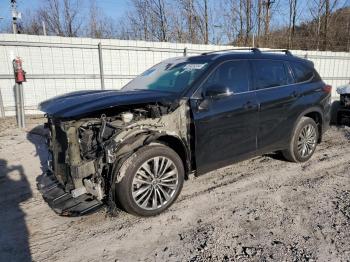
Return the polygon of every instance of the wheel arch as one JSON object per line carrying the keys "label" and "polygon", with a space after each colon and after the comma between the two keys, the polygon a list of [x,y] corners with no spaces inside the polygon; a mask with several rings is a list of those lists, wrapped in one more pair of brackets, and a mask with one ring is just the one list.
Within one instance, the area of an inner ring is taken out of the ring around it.
{"label": "wheel arch", "polygon": [[178,154],[182,161],[185,169],[185,177],[186,179],[188,174],[191,170],[191,158],[189,148],[186,144],[181,138],[167,133],[151,132],[142,132],[134,135],[125,140],[116,153],[117,157],[116,165],[120,167],[121,163],[129,156],[136,151],[144,146],[149,145],[153,143],[159,143],[163,144],[167,146],[173,150]]}
{"label": "wheel arch", "polygon": [[323,125],[323,120],[324,118],[322,110],[320,107],[312,107],[305,110],[304,110],[298,117],[294,124],[293,132],[292,135],[294,134],[295,130],[296,127],[302,117],[309,117],[313,119],[316,123],[318,127],[319,135],[318,143],[320,143],[322,141]]}
{"label": "wheel arch", "polygon": [[155,140],[152,142],[158,142],[163,144],[167,146],[172,149],[178,154],[182,161],[185,169],[185,177],[187,180],[188,176],[188,175],[191,170],[191,165],[189,149],[186,145],[185,142],[178,137],[171,135],[164,135],[159,137]]}
{"label": "wheel arch", "polygon": [[108,194],[108,204],[112,212],[117,209],[115,203],[116,200],[114,195],[116,183],[120,181],[123,177],[123,173],[121,169],[125,161],[135,152],[141,148],[147,145],[154,143],[160,143],[165,145],[171,148],[178,154],[182,161],[184,166],[185,174],[185,179],[187,179],[188,175],[191,170],[191,165],[189,148],[182,139],[176,136],[166,133],[162,133],[154,131],[143,131],[145,132],[140,132],[133,135],[124,140],[116,152],[115,158],[114,162],[109,170],[109,183],[107,192]]}

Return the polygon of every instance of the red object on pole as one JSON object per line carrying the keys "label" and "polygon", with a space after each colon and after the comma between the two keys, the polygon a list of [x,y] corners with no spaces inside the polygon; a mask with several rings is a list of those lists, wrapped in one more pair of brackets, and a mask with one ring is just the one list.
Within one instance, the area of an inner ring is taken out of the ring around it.
{"label": "red object on pole", "polygon": [[22,65],[22,60],[18,57],[13,60],[14,73],[15,77],[16,84],[17,83],[27,82],[26,81],[26,75],[25,77],[26,72],[23,70]]}

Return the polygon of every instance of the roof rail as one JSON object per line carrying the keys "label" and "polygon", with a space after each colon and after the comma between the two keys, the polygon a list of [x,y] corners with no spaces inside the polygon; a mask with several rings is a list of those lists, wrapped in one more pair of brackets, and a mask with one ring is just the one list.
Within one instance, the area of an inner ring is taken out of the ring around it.
{"label": "roof rail", "polygon": [[292,55],[292,53],[287,49],[273,49],[269,50],[259,50],[262,52],[268,52],[266,53],[271,52],[282,52],[286,54],[287,55]]}
{"label": "roof rail", "polygon": [[261,50],[257,48],[234,48],[230,49],[227,49],[214,51],[202,53],[201,55],[205,55],[217,53],[222,52],[239,51],[251,51],[255,53],[261,53]]}

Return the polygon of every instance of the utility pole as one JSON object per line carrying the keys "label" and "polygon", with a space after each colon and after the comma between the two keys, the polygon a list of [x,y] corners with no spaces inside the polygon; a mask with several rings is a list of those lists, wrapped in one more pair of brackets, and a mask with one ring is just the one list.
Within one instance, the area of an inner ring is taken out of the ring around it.
{"label": "utility pole", "polygon": [[18,33],[17,24],[17,19],[20,19],[21,17],[21,13],[17,12],[17,5],[16,0],[11,0],[12,14],[12,21],[13,33],[16,34]]}
{"label": "utility pole", "polygon": [[45,37],[47,35],[46,28],[44,20],[42,20],[42,24],[43,34]]}

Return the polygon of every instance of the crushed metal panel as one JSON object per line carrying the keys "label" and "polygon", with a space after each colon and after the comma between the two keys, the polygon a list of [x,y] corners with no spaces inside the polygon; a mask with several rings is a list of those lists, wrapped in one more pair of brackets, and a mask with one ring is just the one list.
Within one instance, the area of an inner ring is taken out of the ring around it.
{"label": "crushed metal panel", "polygon": [[76,188],[84,187],[83,186],[83,179],[90,176],[94,175],[96,172],[94,161],[95,160],[92,160],[76,166],[71,166],[71,176],[72,176],[75,187]]}
{"label": "crushed metal panel", "polygon": [[[151,118],[138,121],[128,126],[113,139],[118,143],[120,143],[124,141],[128,138],[133,136],[139,133],[144,132],[148,130],[166,134],[174,136],[179,138],[184,141],[188,142],[188,112],[189,108],[188,107],[187,100],[181,100],[179,107],[172,112],[162,116],[158,118]],[[111,124],[113,125],[113,121]]]}

